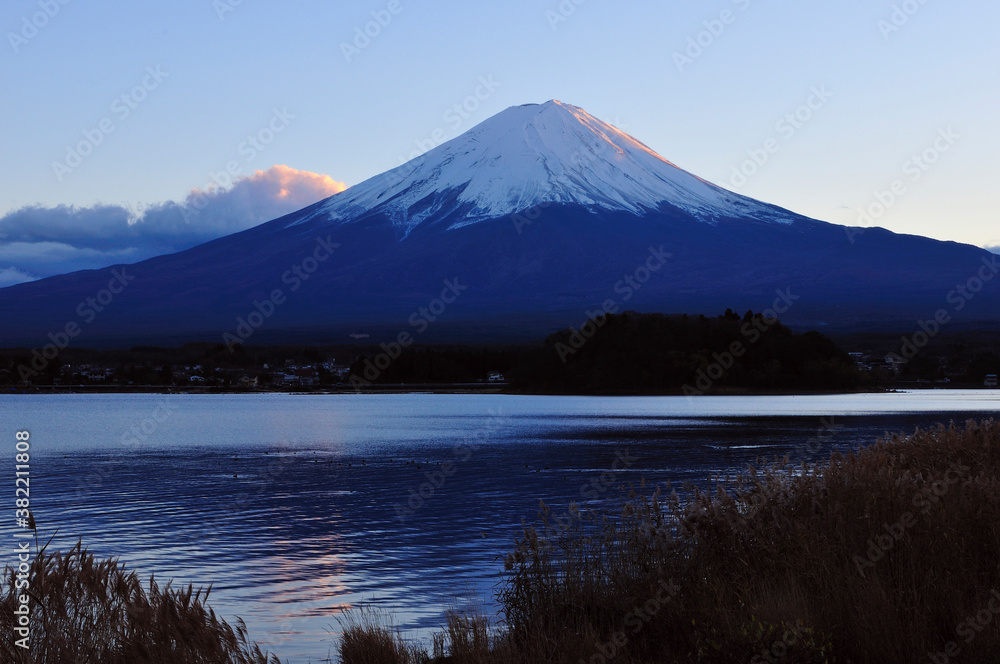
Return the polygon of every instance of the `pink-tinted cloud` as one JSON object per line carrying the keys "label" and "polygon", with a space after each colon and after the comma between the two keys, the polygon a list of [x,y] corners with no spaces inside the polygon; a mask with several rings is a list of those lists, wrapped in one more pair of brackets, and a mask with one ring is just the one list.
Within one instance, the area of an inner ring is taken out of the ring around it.
{"label": "pink-tinted cloud", "polygon": [[346,189],[346,184],[335,180],[328,175],[298,170],[285,165],[276,165],[265,171],[256,170],[252,175],[237,179],[231,188],[223,189],[193,190],[184,203],[189,210],[197,210],[199,215],[202,208],[229,219],[235,224],[239,224],[237,218],[244,218],[251,222],[244,227],[249,227],[261,222],[279,217],[302,208]]}

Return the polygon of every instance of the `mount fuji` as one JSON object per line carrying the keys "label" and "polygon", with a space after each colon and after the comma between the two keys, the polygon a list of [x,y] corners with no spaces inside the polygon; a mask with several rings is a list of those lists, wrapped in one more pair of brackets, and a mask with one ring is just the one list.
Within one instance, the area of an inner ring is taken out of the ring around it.
{"label": "mount fuji", "polygon": [[1000,319],[1000,289],[990,282],[998,270],[997,256],[977,247],[894,233],[878,228],[850,228],[818,221],[723,189],[679,168],[633,137],[571,105],[553,101],[510,108],[411,161],[292,214],[184,251],[129,265],[82,271],[0,289],[0,345],[40,346],[66,333],[75,345],[99,347],[232,339],[253,343],[347,343],[361,336],[375,342],[405,333],[420,341],[487,341],[531,339],[583,321],[595,312],[631,310],[717,314],[727,308],[761,310],[774,306],[788,325],[850,329],[879,326],[909,331],[942,310],[965,324]]}

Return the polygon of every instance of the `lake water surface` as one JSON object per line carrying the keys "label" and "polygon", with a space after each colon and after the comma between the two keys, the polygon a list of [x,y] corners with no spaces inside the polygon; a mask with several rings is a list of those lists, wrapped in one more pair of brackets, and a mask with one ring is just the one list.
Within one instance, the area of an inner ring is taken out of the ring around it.
{"label": "lake water surface", "polygon": [[[497,557],[507,550],[523,519],[534,520],[540,499],[559,510],[572,501],[593,505],[618,498],[615,490],[599,491],[601,474],[611,472],[620,484],[704,482],[711,474],[732,474],[763,456],[822,457],[833,447],[848,449],[871,443],[885,432],[907,431],[940,422],[1000,415],[1000,390],[928,391],[882,394],[740,397],[583,397],[431,394],[315,395],[271,394],[221,395],[0,395],[0,407],[11,465],[15,430],[31,430],[31,499],[41,535],[58,530],[53,546],[68,548],[79,538],[98,555],[116,555],[143,575],[213,587],[210,604],[225,618],[244,617],[255,640],[292,663],[321,662],[335,649],[338,611],[370,601],[391,610],[406,633],[420,638],[439,626],[446,609],[488,602],[502,565]],[[0,565],[13,561],[13,544],[0,548]],[[5,522],[0,534],[9,543],[13,528]]]}

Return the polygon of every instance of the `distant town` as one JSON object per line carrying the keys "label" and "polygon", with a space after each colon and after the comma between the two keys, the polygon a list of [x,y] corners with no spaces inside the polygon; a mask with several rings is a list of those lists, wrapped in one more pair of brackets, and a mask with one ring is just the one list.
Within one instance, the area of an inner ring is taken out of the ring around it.
{"label": "distant town", "polygon": [[[266,387],[311,387],[323,384],[339,383],[350,372],[350,366],[336,364],[335,361],[303,365],[289,359],[283,366],[273,368],[266,363],[259,367],[248,368],[244,371],[219,368],[207,368],[200,364],[172,367],[165,365],[151,368],[163,385],[188,386],[203,386],[249,388]],[[129,377],[136,374],[136,367],[126,367],[124,372],[112,367],[94,366],[86,363],[77,366],[65,365],[60,367],[60,376],[57,384],[91,383],[96,384],[135,384]]]}
{"label": "distant town", "polygon": [[[953,381],[965,384],[976,383],[976,372],[971,372],[968,363],[953,365],[948,358],[939,358],[937,377],[927,377],[923,375],[910,375],[906,370],[910,361],[897,354],[873,355],[860,352],[850,352],[849,356],[855,361],[859,370],[873,382],[879,383],[890,382],[898,382],[906,379],[919,385],[950,386]],[[998,374],[984,374],[983,387],[997,387]]]}
{"label": "distant town", "polygon": [[[0,349],[0,382],[6,392],[42,389],[100,391],[286,391],[401,390],[424,386],[496,391],[682,393],[689,384],[697,393],[787,390],[846,391],[903,388],[996,387],[1000,366],[1000,340],[993,333],[957,333],[912,350],[899,335],[870,335],[831,339],[814,332],[796,334],[779,324],[758,341],[744,335],[748,319],[729,312],[716,318],[682,317],[632,313],[608,317],[590,344],[571,328],[537,343],[502,346],[414,346],[391,353],[371,342],[327,346],[227,347],[223,344],[191,343],[176,347],[139,346],[126,350],[64,349],[51,358],[34,349]],[[715,379],[695,381],[700,372],[715,372],[712,357],[722,358],[735,341],[745,344],[747,350]],[[718,346],[704,347],[710,337]],[[645,331],[636,337],[636,325]]]}

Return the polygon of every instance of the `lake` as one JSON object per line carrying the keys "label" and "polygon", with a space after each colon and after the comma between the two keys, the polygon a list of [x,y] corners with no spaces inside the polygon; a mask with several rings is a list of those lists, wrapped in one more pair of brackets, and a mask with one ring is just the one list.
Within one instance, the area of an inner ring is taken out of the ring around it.
{"label": "lake", "polygon": [[[733,474],[761,457],[820,458],[832,448],[849,449],[874,442],[883,433],[1000,414],[1000,390],[931,390],[884,394],[727,397],[582,397],[454,394],[0,395],[0,405],[12,474],[14,431],[31,431],[31,499],[41,536],[58,530],[53,546],[68,548],[80,538],[95,554],[117,556],[142,575],[213,587],[210,605],[229,620],[242,616],[256,641],[294,664],[323,661],[335,650],[338,612],[371,601],[391,611],[406,634],[423,638],[440,625],[447,608],[488,605],[506,552],[523,520],[533,521],[541,499],[558,511],[572,501],[595,506],[616,501],[618,489],[606,489],[600,478],[613,478],[617,484],[705,482],[711,474]],[[0,550],[2,564],[14,561],[13,543]],[[5,523],[1,534],[10,544],[13,528]]]}

